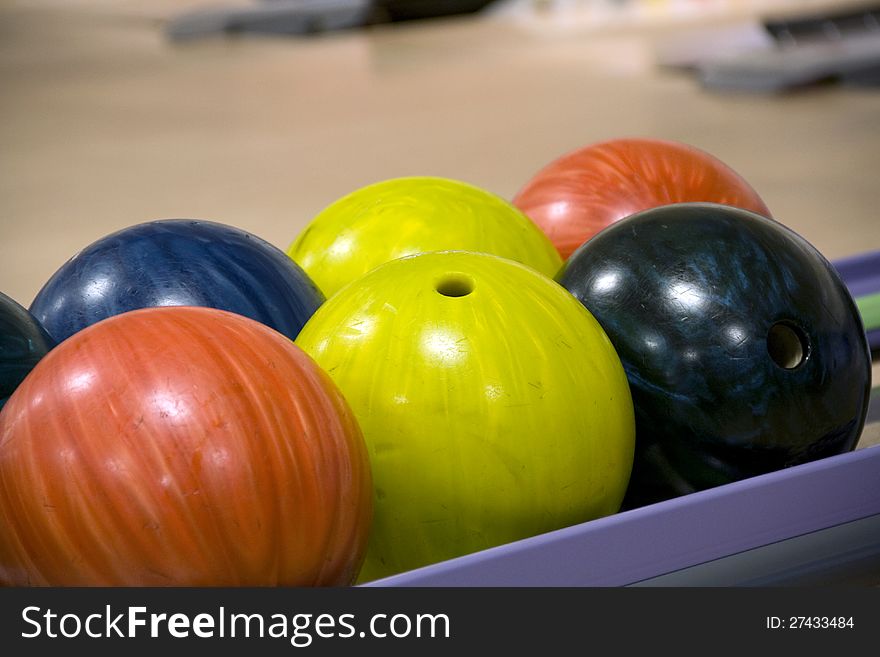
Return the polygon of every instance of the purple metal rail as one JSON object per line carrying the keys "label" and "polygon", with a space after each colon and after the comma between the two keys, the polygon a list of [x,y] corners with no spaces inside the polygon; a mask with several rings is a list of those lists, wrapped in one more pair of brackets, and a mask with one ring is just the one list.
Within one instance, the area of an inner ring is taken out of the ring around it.
{"label": "purple metal rail", "polygon": [[621,586],[858,519],[880,514],[880,447],[871,447],[764,475],[584,523],[368,583],[362,586]]}

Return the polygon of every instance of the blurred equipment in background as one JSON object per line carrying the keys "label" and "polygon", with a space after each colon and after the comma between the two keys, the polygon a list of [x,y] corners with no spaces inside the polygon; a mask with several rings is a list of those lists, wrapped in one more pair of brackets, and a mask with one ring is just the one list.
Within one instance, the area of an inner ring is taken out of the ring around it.
{"label": "blurred equipment in background", "polygon": [[693,71],[703,87],[709,90],[770,93],[779,92],[830,82],[856,86],[880,86],[880,5],[864,5],[839,11],[794,15],[783,18],[766,18],[757,24],[751,23],[713,33],[709,31],[696,32],[688,38],[671,41],[658,49],[658,58],[661,65],[684,67]]}
{"label": "blurred equipment in background", "polygon": [[168,38],[175,41],[227,34],[245,33],[287,35],[308,35],[380,24],[478,12],[494,0],[259,0],[243,6],[213,6],[183,14],[172,20],[167,29]]}

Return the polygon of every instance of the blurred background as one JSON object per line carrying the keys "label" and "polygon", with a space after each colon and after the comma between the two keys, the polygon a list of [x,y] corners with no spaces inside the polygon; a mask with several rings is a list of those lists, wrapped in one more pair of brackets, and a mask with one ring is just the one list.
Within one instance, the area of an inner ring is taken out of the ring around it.
{"label": "blurred background", "polygon": [[466,181],[509,198],[543,165],[574,148],[614,137],[640,136],[679,140],[706,150],[733,167],[759,192],[777,219],[791,226],[831,259],[880,248],[877,213],[880,202],[880,90],[877,84],[877,3],[835,0],[498,0],[494,2],[221,0],[0,0],[0,289],[27,307],[46,279],[76,251],[113,230],[152,219],[178,217],[210,219],[246,229],[285,249],[314,214],[337,198],[371,182],[404,175],[439,175]]}

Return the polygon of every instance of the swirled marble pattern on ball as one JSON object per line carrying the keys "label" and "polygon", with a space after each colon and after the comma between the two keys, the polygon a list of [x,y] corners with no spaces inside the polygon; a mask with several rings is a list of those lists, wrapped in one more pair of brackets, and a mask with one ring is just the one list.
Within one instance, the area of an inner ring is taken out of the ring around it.
{"label": "swirled marble pattern on ball", "polygon": [[781,224],[748,211],[717,204],[694,203],[663,206],[632,215],[599,233],[575,252],[556,278],[591,311],[607,332],[624,365],[632,391],[637,423],[637,454],[626,506],[635,506],[799,464],[854,449],[864,423],[870,391],[871,359],[863,326],[852,297],[829,262],[805,240]]}

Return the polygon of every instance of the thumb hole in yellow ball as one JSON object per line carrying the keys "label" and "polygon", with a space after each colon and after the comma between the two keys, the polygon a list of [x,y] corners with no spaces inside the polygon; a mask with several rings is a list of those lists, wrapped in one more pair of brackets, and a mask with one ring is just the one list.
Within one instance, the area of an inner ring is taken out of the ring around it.
{"label": "thumb hole in yellow ball", "polygon": [[463,297],[472,293],[474,289],[474,282],[472,278],[466,274],[456,273],[446,273],[436,281],[435,288],[438,293],[447,297]]}

